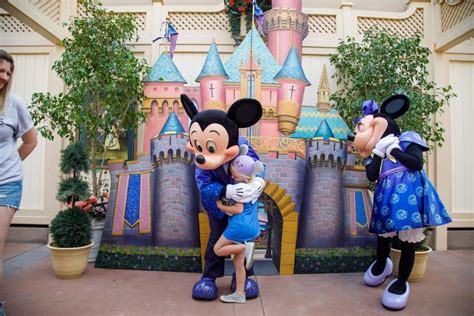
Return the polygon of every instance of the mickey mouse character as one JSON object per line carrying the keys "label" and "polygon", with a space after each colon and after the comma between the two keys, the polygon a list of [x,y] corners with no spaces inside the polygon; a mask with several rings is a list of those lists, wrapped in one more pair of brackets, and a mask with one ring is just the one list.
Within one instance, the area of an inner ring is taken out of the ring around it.
{"label": "mickey mouse character", "polygon": [[[212,109],[199,112],[192,101],[186,95],[181,94],[181,102],[191,120],[189,131],[189,141],[186,148],[195,155],[196,170],[195,175],[196,183],[201,194],[202,205],[209,215],[210,235],[205,254],[204,272],[201,278],[193,287],[192,297],[196,299],[213,300],[217,298],[217,287],[215,283],[216,278],[224,276],[225,258],[216,255],[213,250],[215,244],[226,228],[228,223],[228,216],[218,208],[216,202],[220,201],[227,206],[231,201],[246,203],[251,201],[260,193],[258,187],[243,183],[234,183],[229,167],[231,161],[239,155],[240,145],[247,144],[244,138],[239,137],[239,128],[247,128],[258,122],[262,115],[262,108],[260,103],[253,99],[241,99],[232,104],[227,113],[223,111]],[[246,298],[254,298],[258,296],[258,284],[247,276],[253,275],[253,268],[246,270],[245,290]],[[259,158],[250,146],[247,155],[259,161]],[[235,291],[235,277],[233,277],[231,287]]]}
{"label": "mickey mouse character", "polygon": [[415,254],[415,245],[425,238],[423,232],[426,227],[443,225],[452,222],[435,189],[423,170],[423,152],[430,149],[416,132],[412,131],[401,133],[395,119],[403,115],[409,109],[410,103],[408,98],[404,95],[394,95],[384,101],[379,112],[377,104],[373,100],[363,102],[362,111],[364,117],[356,119],[356,126],[353,134],[348,135],[348,140],[352,141],[358,152],[366,161],[365,166],[368,179],[377,183],[374,195],[374,202],[369,231],[378,235],[376,261],[372,263],[364,275],[364,281],[366,285],[374,287],[383,284],[393,271],[393,263],[389,257],[391,239],[398,233],[401,244],[401,256],[399,266],[398,278],[393,280],[385,289],[381,301],[383,306],[390,310],[402,310],[406,305],[411,290],[407,281],[413,267]]}

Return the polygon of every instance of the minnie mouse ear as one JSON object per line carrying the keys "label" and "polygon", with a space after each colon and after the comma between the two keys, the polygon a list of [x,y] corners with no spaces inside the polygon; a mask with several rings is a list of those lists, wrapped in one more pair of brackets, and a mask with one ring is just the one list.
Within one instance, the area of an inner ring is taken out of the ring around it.
{"label": "minnie mouse ear", "polygon": [[408,110],[410,106],[410,102],[407,96],[399,94],[390,97],[386,100],[382,104],[380,112],[386,114],[393,119],[395,119],[403,115]]}
{"label": "minnie mouse ear", "polygon": [[227,112],[227,116],[240,128],[245,128],[249,127],[253,125],[259,121],[262,115],[262,107],[259,101],[253,99],[245,98],[236,101],[232,105]]}
{"label": "minnie mouse ear", "polygon": [[187,95],[183,94],[180,95],[181,102],[186,112],[191,119],[199,112],[194,104],[194,103]]}

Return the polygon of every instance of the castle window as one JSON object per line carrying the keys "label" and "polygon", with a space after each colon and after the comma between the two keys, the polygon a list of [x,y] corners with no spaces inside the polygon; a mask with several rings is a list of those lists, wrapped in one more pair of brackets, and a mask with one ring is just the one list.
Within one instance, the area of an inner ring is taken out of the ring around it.
{"label": "castle window", "polygon": [[247,78],[247,97],[250,98],[254,98],[255,94],[255,76],[253,75],[248,75]]}

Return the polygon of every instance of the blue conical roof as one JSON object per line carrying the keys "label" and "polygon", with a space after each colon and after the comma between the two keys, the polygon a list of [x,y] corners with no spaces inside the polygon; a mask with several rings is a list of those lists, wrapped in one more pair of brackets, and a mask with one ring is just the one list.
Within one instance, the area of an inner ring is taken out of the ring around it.
{"label": "blue conical roof", "polygon": [[322,136],[315,136],[318,132],[322,133],[323,130],[319,131],[324,120],[331,132],[334,136],[329,136],[342,140],[347,140],[347,136],[351,131],[347,125],[334,108],[327,112],[323,112],[313,106],[303,106],[301,112],[299,123],[295,131],[290,137],[294,138],[311,139],[315,137],[324,137]]}
{"label": "blue conical roof", "polygon": [[183,77],[168,53],[164,52],[160,56],[151,69],[144,81],[147,82],[167,82],[182,83],[186,83],[186,81]]}
{"label": "blue conical roof", "polygon": [[276,74],[275,79],[282,79],[286,78],[295,79],[304,82],[307,87],[310,83],[306,77],[303,70],[296,48],[292,47],[289,52],[283,65],[279,72]]}
{"label": "blue conical roof", "polygon": [[167,135],[184,134],[185,132],[178,118],[175,113],[176,112],[171,112],[168,117],[162,129],[159,134],[160,136]]}
{"label": "blue conical roof", "polygon": [[232,55],[224,64],[224,66],[229,78],[226,82],[236,83],[240,82],[240,66],[242,62],[246,66],[249,62],[250,51],[252,48],[255,65],[260,60],[262,71],[262,83],[267,83],[275,84],[279,83],[273,79],[276,73],[280,70],[281,66],[277,62],[263,41],[257,30],[253,27],[248,33],[242,42],[236,49]]}
{"label": "blue conical roof", "polygon": [[313,138],[324,138],[325,140],[329,140],[329,138],[334,138],[334,134],[332,133],[331,129],[328,124],[325,118],[321,123],[318,129],[314,135]]}
{"label": "blue conical roof", "polygon": [[225,80],[229,78],[223,65],[215,42],[212,43],[207,56],[203,67],[200,73],[196,79],[196,82],[200,82],[201,78],[212,76],[220,76],[225,77]]}

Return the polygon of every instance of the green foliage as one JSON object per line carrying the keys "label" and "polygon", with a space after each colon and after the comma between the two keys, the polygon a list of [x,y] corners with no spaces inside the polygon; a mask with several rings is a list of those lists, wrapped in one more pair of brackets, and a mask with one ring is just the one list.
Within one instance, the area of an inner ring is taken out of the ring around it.
{"label": "green foliage", "polygon": [[87,172],[89,169],[89,160],[87,152],[84,145],[80,143],[75,143],[77,144],[72,144],[67,147],[62,153],[62,158],[60,164],[60,169],[62,173],[68,174],[72,172],[75,174],[81,172]]}
{"label": "green foliage", "polygon": [[307,249],[297,249],[295,257],[295,274],[316,273],[339,273],[360,272],[365,271],[374,259],[375,257],[375,250],[371,248],[329,248]]}
{"label": "green foliage", "polygon": [[429,144],[441,146],[444,140],[443,134],[444,130],[440,123],[433,121],[433,115],[442,113],[443,109],[455,95],[452,91],[451,86],[437,88],[434,82],[428,80],[428,69],[430,49],[420,46],[421,40],[420,35],[406,38],[391,34],[387,31],[374,28],[365,33],[361,43],[357,43],[354,38],[349,37],[338,45],[336,54],[330,56],[330,60],[336,69],[335,75],[337,79],[338,89],[330,98],[336,102],[336,107],[339,113],[349,126],[352,126],[355,118],[361,115],[361,105],[364,100],[372,99],[379,103],[395,93],[404,93],[410,98],[411,106],[408,112],[397,121],[402,131],[412,130],[418,132]]}
{"label": "green foliage", "polygon": [[[252,25],[253,13],[253,9],[252,0],[224,0],[225,7],[224,11],[227,15],[230,26],[231,37],[235,40],[236,45],[240,44],[241,40],[240,34],[241,22],[240,24],[241,15],[245,12],[246,27],[246,31],[250,30]],[[271,9],[272,5],[270,0],[257,0],[257,4],[262,10],[264,12]]]}
{"label": "green foliage", "polygon": [[53,241],[53,246],[63,248],[81,247],[87,245],[91,242],[92,233],[91,228],[91,218],[80,208],[73,207],[59,212],[51,222],[50,231]]}
{"label": "green foliage", "polygon": [[96,267],[103,268],[128,269],[159,271],[190,272],[201,273],[202,269],[200,253],[200,248],[177,248],[155,247],[121,246],[102,244],[96,262]]}
{"label": "green foliage", "polygon": [[58,201],[74,205],[75,202],[88,197],[89,195],[89,184],[81,178],[81,173],[89,170],[89,160],[88,155],[82,144],[69,144],[62,152],[60,163],[61,171],[66,174],[65,178],[61,180],[56,197]]}
{"label": "green foliage", "polygon": [[55,95],[39,93],[34,93],[30,110],[37,129],[42,136],[53,140],[55,133],[75,143],[78,138],[78,130],[85,132],[90,141],[93,187],[94,194],[99,196],[100,174],[98,180],[96,174],[96,149],[106,152],[105,140],[110,136],[125,132],[129,129],[137,128],[147,116],[138,109],[144,97],[142,81],[149,69],[145,61],[137,59],[126,43],[136,40],[137,26],[132,16],[107,12],[91,0],[84,0],[85,17],[77,17],[69,21],[68,30],[71,36],[63,40],[64,52],[58,60],[54,62],[53,68],[64,82],[67,92]]}
{"label": "green foliage", "polygon": [[62,180],[59,184],[59,186],[56,198],[58,201],[66,203],[71,203],[87,198],[89,195],[89,184],[85,181],[77,177],[73,177]]}

